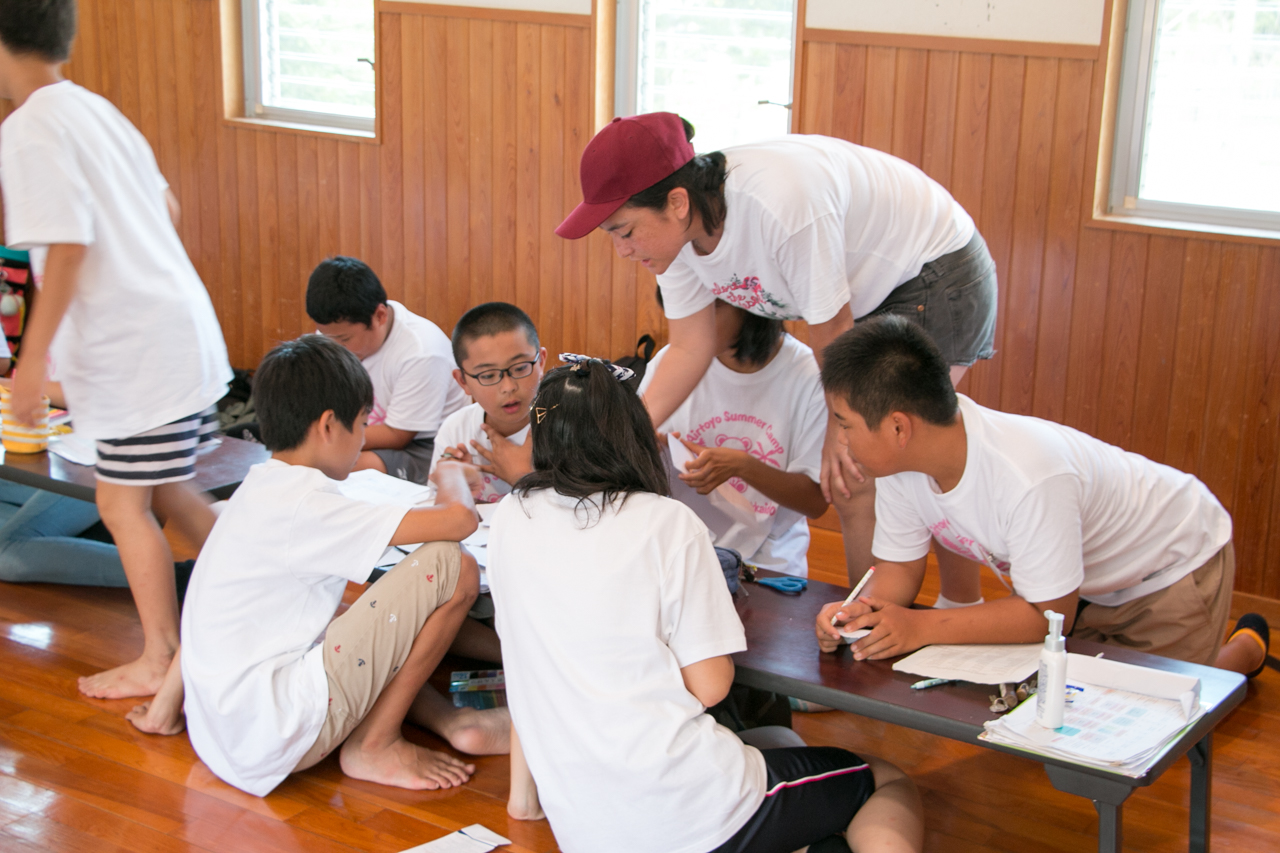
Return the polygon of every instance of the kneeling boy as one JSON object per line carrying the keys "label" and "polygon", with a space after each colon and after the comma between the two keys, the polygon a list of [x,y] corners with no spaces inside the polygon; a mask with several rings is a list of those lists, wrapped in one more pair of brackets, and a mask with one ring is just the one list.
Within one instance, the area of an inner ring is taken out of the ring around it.
{"label": "kneeling boy", "polygon": [[[410,744],[400,734],[405,717],[442,733],[455,747],[474,754],[506,752],[509,718],[504,710],[454,709],[426,685],[478,593],[478,568],[455,544],[477,527],[464,465],[442,465],[435,478],[439,490],[435,507],[416,509],[369,504],[344,497],[332,481],[346,478],[362,449],[365,419],[373,398],[371,382],[355,356],[321,336],[309,335],[278,346],[265,357],[255,377],[254,396],[264,442],[274,457],[254,467],[223,510],[200,555],[183,611],[181,664],[190,739],[198,755],[218,777],[250,793],[264,796],[292,772],[308,768],[339,747],[341,768],[349,776],[412,789],[446,788],[466,782],[475,766]],[[347,612],[330,622],[349,581],[364,583],[386,545],[427,542],[365,591]]]}
{"label": "kneeling boy", "polygon": [[[860,324],[826,348],[822,378],[828,401],[854,458],[878,480],[874,543],[877,571],[859,602],[825,606],[815,623],[820,646],[830,652],[840,640],[831,619],[873,631],[853,646],[855,658],[878,659],[902,654],[932,643],[1025,643],[1039,641],[1047,632],[1046,609],[1062,612],[1075,637],[1244,672],[1261,669],[1265,646],[1243,631],[1222,646],[1234,576],[1230,517],[1204,484],[1192,476],[1125,451],[1060,424],[989,410],[954,392],[945,360],[925,332],[902,318],[887,317]],[[908,610],[920,588],[931,536],[948,549],[991,567],[1012,587],[1012,596],[966,608],[946,610]]]}

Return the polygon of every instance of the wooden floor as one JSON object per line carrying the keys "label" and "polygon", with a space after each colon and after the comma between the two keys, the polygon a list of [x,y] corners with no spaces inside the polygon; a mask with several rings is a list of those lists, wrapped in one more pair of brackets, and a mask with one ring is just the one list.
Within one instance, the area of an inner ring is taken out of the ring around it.
{"label": "wooden floor", "polygon": [[[197,760],[186,738],[139,735],[122,717],[133,702],[88,700],[77,695],[74,678],[126,660],[140,648],[140,629],[127,591],[0,584],[0,851],[210,851],[214,853],[269,851],[401,851],[477,821],[515,840],[513,851],[547,853],[557,848],[548,824],[509,821],[504,810],[508,775],[506,757],[481,758],[473,782],[458,790],[440,793],[410,793],[345,779],[333,759],[289,779],[263,800],[223,785]],[[930,851],[1085,851],[1093,848],[1096,818],[1086,801],[1053,790],[1038,764],[838,712],[797,716],[795,727],[811,744],[834,744],[886,758],[904,768],[923,790]],[[1249,698],[1219,727],[1215,740],[1213,842],[1215,852],[1280,850],[1280,673],[1269,671],[1250,687]],[[1154,785],[1130,798],[1125,809],[1126,851],[1185,851],[1189,768],[1184,760]],[[812,552],[814,576],[839,581],[839,535],[817,529]],[[1237,606],[1263,610],[1280,625],[1280,602],[1237,597]],[[415,729],[412,738],[439,749],[441,742]]]}

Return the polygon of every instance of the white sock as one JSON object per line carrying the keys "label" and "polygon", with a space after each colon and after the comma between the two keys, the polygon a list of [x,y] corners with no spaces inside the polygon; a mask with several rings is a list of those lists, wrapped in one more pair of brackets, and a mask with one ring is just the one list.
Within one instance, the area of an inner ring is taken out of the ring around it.
{"label": "white sock", "polygon": [[978,605],[985,603],[985,599],[981,596],[978,600],[971,602],[959,602],[953,601],[940,594],[939,594],[933,607],[936,609],[946,609],[968,607]]}

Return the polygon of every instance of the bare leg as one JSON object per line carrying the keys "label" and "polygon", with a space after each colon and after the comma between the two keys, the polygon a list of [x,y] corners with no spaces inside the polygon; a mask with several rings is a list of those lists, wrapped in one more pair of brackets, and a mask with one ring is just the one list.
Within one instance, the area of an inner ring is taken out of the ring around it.
{"label": "bare leg", "polygon": [[359,456],[355,465],[352,471],[367,470],[371,469],[379,471],[383,473],[387,473],[386,466],[380,457],[371,451],[362,451]]}
{"label": "bare leg", "polygon": [[1242,674],[1250,673],[1262,666],[1265,660],[1265,649],[1252,635],[1241,633],[1223,645],[1214,664],[1219,668]]}
{"label": "bare leg", "polygon": [[525,760],[514,725],[510,727],[511,762],[509,799],[507,809],[509,816],[517,820],[538,820],[545,817],[538,798],[537,787]]}
{"label": "bare leg", "polygon": [[923,812],[919,794],[913,782],[896,767],[878,759],[868,757],[876,782],[876,791],[859,810],[845,832],[846,841],[855,853],[874,851],[878,853],[919,853],[923,847]]}
{"label": "bare leg", "polygon": [[468,618],[463,623],[450,649],[451,653],[501,664],[502,660],[500,641],[495,631],[477,620]]}
{"label": "bare leg", "polygon": [[851,493],[847,498],[837,490],[833,490],[833,503],[840,520],[850,585],[854,585],[873,564],[872,546],[875,524],[875,480],[869,477],[863,482],[859,482],[847,473],[845,482]]}
{"label": "bare leg", "polygon": [[181,675],[180,649],[175,655],[158,693],[149,701],[136,706],[126,714],[126,719],[142,732],[165,735],[176,735],[185,729],[185,721],[183,713],[184,689]]}
{"label": "bare leg", "polygon": [[480,710],[472,708],[457,708],[451,702],[429,686],[423,686],[408,713],[409,720],[440,735],[459,751],[474,755],[503,754],[509,751],[510,716],[506,708]]}
{"label": "bare leg", "polygon": [[98,481],[96,491],[99,514],[116,542],[143,629],[144,647],[140,657],[131,662],[107,671],[79,679],[79,690],[86,695],[97,698],[119,698],[154,695],[160,688],[179,644],[178,615],[172,552],[151,510],[152,487],[120,485]]}
{"label": "bare leg", "polygon": [[935,550],[939,566],[940,590],[941,595],[953,602],[960,603],[976,602],[981,596],[981,565],[957,554],[939,545]]}
{"label": "bare leg", "polygon": [[198,550],[203,547],[217,517],[210,505],[210,499],[192,485],[192,480],[155,486],[152,504],[155,514],[162,524],[172,524],[182,536]]}
{"label": "bare leg", "polygon": [[340,764],[345,774],[351,777],[414,790],[454,787],[466,783],[475,768],[450,756],[411,744],[403,738],[401,727],[412,704],[430,675],[439,663],[478,594],[478,569],[474,560],[464,553],[460,576],[453,597],[430,615],[412,645],[408,658],[375,702],[369,714],[351,734],[340,748]]}

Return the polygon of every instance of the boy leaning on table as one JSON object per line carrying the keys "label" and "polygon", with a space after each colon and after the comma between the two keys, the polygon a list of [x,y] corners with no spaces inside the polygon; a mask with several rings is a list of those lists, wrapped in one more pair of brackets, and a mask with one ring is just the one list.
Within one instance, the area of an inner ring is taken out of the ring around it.
{"label": "boy leaning on table", "polygon": [[[1192,476],[1125,451],[1058,423],[990,410],[953,391],[946,362],[924,330],[904,318],[889,316],[859,324],[826,348],[822,379],[828,402],[854,459],[877,480],[876,521],[873,548],[877,571],[855,604],[828,603],[817,617],[815,629],[822,651],[834,651],[841,639],[831,622],[872,632],[852,646],[855,659],[882,659],[937,643],[1030,643],[1047,634],[1046,609],[1062,612],[1074,637],[1256,675],[1264,665],[1268,636],[1266,622],[1254,613],[1243,616],[1226,645],[1222,643],[1235,576],[1230,517],[1204,484]],[[935,537],[944,547],[991,567],[1012,590],[1010,597],[954,609],[914,610],[909,607],[921,588],[930,540]]]}

